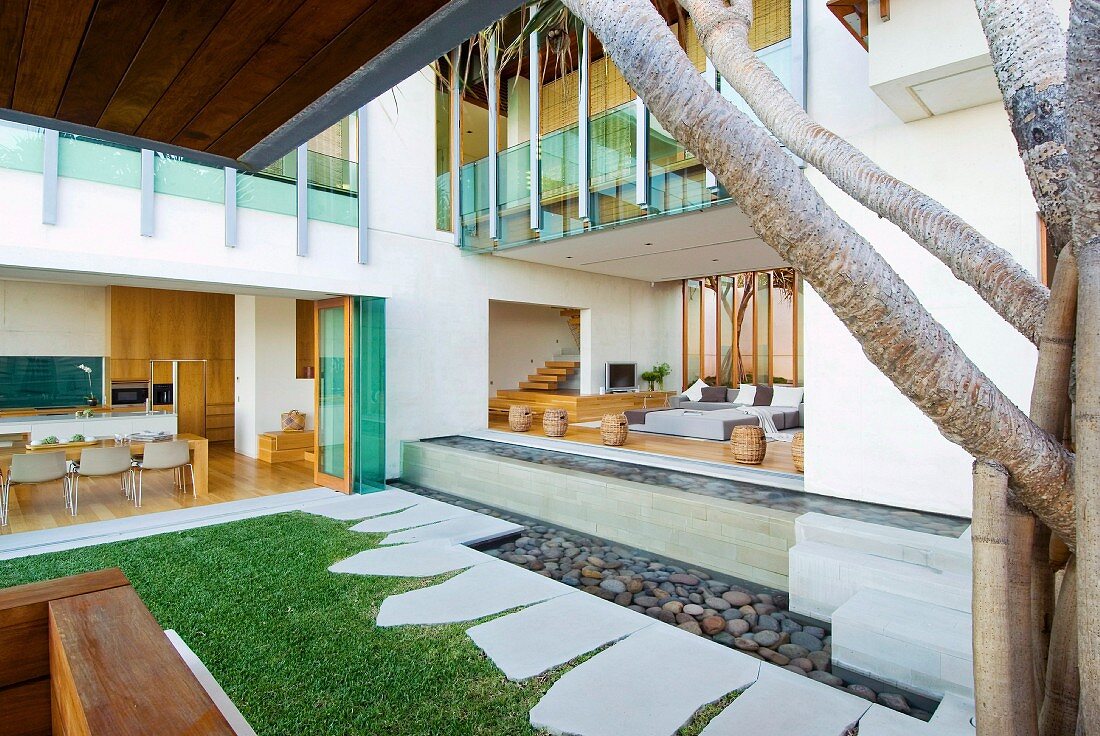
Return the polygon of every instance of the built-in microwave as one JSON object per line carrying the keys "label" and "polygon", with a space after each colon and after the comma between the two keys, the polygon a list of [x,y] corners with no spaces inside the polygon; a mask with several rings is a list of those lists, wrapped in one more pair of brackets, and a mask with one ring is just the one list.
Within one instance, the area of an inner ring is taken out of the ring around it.
{"label": "built-in microwave", "polygon": [[113,406],[128,405],[143,405],[149,397],[149,388],[148,383],[142,382],[112,382],[111,387],[111,403]]}

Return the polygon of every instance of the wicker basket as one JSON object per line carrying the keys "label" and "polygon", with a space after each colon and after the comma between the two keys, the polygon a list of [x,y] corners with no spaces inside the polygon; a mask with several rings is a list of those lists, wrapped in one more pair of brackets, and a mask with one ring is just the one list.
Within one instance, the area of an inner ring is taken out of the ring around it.
{"label": "wicker basket", "polygon": [[305,430],[305,414],[297,410],[292,410],[281,414],[281,427],[282,431],[293,432]]}
{"label": "wicker basket", "polygon": [[625,414],[620,413],[618,414],[607,414],[602,417],[601,426],[601,437],[604,445],[617,447],[624,445],[628,434],[628,423]]}
{"label": "wicker basket", "polygon": [[530,407],[526,405],[510,405],[508,416],[510,429],[514,432],[525,432],[531,429],[532,423],[533,413]]}
{"label": "wicker basket", "polygon": [[799,473],[804,473],[804,432],[800,432],[795,435],[791,443],[791,448],[792,460],[795,468]]}
{"label": "wicker basket", "polygon": [[549,408],[544,411],[543,422],[544,433],[548,437],[561,437],[565,435],[568,427],[568,416],[566,410],[559,408]]}
{"label": "wicker basket", "polygon": [[738,425],[734,427],[730,441],[735,461],[745,464],[760,464],[764,459],[767,447],[763,431],[759,426]]}

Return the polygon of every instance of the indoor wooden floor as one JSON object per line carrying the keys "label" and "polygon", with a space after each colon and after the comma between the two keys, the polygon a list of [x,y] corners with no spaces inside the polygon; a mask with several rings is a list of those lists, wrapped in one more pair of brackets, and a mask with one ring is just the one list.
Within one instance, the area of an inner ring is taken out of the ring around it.
{"label": "indoor wooden floor", "polygon": [[315,487],[312,465],[303,462],[271,463],[261,462],[234,452],[232,442],[217,442],[209,444],[209,495],[197,499],[174,488],[173,472],[146,472],[143,479],[142,508],[135,508],[122,494],[117,478],[82,478],[79,485],[78,515],[74,517],[65,509],[60,482],[31,486],[13,486],[9,506],[9,525],[0,529],[1,535],[126,517],[270,495]]}
{"label": "indoor wooden floor", "polygon": [[[734,461],[729,443],[636,432],[630,432],[623,449],[633,450],[686,459],[722,463],[750,469],[759,469],[778,472],[797,474],[791,456],[791,444],[784,442],[769,442],[766,457],[761,465],[746,465]],[[603,445],[599,428],[570,425],[566,436],[558,439],[592,445]],[[499,415],[490,415],[488,428],[503,431],[510,431],[507,418]],[[545,438],[541,422],[536,418],[528,434]]]}

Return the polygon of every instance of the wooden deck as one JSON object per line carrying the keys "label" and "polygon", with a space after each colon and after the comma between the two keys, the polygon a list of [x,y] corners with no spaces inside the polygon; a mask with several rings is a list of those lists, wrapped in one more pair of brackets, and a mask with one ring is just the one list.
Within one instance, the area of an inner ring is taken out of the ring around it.
{"label": "wooden deck", "polygon": [[[696,460],[733,465],[745,468],[797,474],[792,461],[790,443],[780,442],[770,442],[763,463],[759,465],[746,465],[734,461],[729,443],[635,432],[630,432],[623,449],[640,451],[690,460]],[[590,445],[603,445],[599,428],[570,425],[565,437],[556,439]],[[506,417],[491,414],[488,428],[503,431],[510,431]],[[540,421],[535,421],[527,434],[539,437],[545,437]]]}
{"label": "wooden deck", "polygon": [[0,529],[1,535],[133,516],[314,488],[312,466],[304,462],[264,463],[234,452],[231,442],[215,442],[209,444],[209,494],[195,499],[189,491],[184,495],[173,487],[173,472],[146,472],[143,481],[142,508],[135,508],[122,494],[117,478],[82,478],[80,482],[78,515],[73,518],[65,508],[60,481],[36,486],[13,486],[9,506],[9,525]]}

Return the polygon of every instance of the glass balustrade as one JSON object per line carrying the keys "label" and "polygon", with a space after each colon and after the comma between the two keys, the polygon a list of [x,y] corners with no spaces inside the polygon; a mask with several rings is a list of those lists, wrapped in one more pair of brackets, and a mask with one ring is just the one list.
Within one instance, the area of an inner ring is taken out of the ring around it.
{"label": "glass balustrade", "polygon": [[6,121],[0,121],[0,168],[4,168],[32,172],[43,172],[43,129]]}

